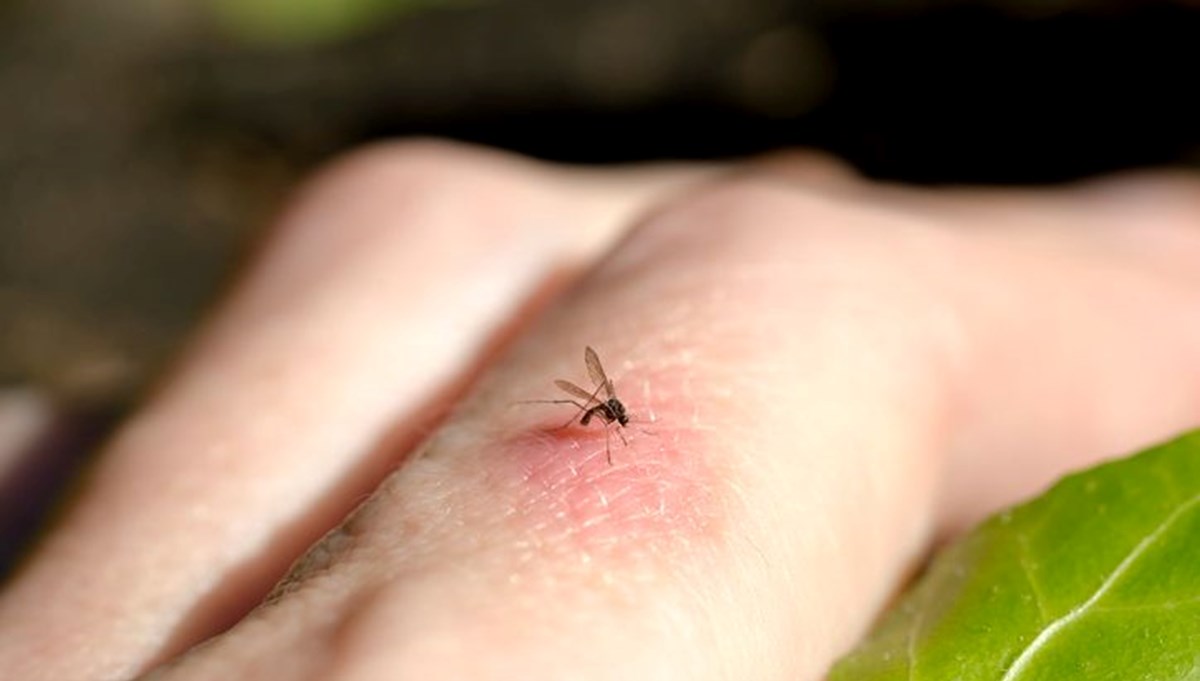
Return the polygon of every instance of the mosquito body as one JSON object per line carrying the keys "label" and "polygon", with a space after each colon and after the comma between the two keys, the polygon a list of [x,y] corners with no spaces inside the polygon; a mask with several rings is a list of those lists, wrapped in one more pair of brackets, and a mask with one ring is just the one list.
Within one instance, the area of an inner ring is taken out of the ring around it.
{"label": "mosquito body", "polygon": [[[596,388],[590,392],[571,382],[564,380],[554,380],[555,386],[575,399],[555,400],[541,400],[536,402],[574,404],[580,411],[561,427],[565,427],[578,420],[581,426],[587,426],[594,418],[604,422],[606,433],[606,452],[608,463],[612,463],[611,452],[608,445],[608,427],[614,423],[619,427],[626,427],[630,422],[630,418],[624,405],[616,395],[612,380],[607,377],[596,351],[589,346],[585,348],[584,359],[591,380]],[[618,434],[624,443],[624,437],[618,430]]]}

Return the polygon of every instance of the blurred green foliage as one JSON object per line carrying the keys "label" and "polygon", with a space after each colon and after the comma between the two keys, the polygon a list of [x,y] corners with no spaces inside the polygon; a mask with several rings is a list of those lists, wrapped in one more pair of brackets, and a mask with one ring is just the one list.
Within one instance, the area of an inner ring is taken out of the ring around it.
{"label": "blurred green foliage", "polygon": [[361,33],[383,22],[404,13],[433,6],[448,4],[459,0],[205,0],[209,11],[221,32],[234,39],[251,45],[294,47],[334,42]]}

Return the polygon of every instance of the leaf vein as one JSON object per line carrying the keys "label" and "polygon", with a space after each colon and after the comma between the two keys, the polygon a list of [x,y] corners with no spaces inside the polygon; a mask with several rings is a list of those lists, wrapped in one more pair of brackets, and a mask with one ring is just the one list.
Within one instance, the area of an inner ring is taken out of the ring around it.
{"label": "leaf vein", "polygon": [[1043,624],[1051,619],[1042,593],[1039,586],[1035,580],[1030,559],[1028,541],[1026,535],[1014,531],[1014,540],[1017,545],[1018,563],[1033,595],[1040,617],[1039,622]]}
{"label": "leaf vein", "polygon": [[907,677],[908,681],[916,681],[916,648],[920,629],[923,624],[924,614],[924,608],[915,613],[912,625],[910,629],[907,644],[907,652],[908,672]]}
{"label": "leaf vein", "polygon": [[1193,496],[1165,517],[1154,530],[1136,544],[1129,554],[1121,561],[1088,599],[1064,615],[1049,623],[1018,656],[1002,677],[1001,681],[1015,681],[1029,666],[1033,658],[1058,632],[1076,621],[1090,610],[1116,583],[1130,568],[1169,528],[1189,511],[1200,503],[1200,493]]}
{"label": "leaf vein", "polygon": [[1190,598],[1171,601],[1165,601],[1124,605],[1113,605],[1099,606],[1094,610],[1097,612],[1128,612],[1160,610],[1171,610],[1181,608],[1186,608],[1191,606],[1200,605],[1200,596]]}

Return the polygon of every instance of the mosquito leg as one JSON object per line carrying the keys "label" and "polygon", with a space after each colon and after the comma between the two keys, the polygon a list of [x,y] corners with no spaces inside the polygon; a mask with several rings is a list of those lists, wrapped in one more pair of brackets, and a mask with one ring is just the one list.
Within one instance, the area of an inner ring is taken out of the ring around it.
{"label": "mosquito leg", "polygon": [[577,407],[578,411],[562,425],[556,427],[555,430],[560,430],[569,426],[574,423],[581,413],[586,413],[588,409],[588,406],[577,401],[573,400],[549,400],[546,402],[557,403],[568,403]]}
{"label": "mosquito leg", "polygon": [[575,400],[563,399],[559,399],[557,400],[522,400],[515,403],[520,404],[572,404],[584,410],[585,406]]}
{"label": "mosquito leg", "polygon": [[[581,425],[587,425],[597,407],[591,406],[594,402],[598,403],[597,396],[600,391],[604,386],[600,385],[596,389],[589,397],[588,401],[584,405],[580,405],[576,402],[571,402],[581,407],[583,415],[580,421]],[[575,417],[571,417],[573,418],[561,427],[565,427],[575,421]],[[579,417],[577,412],[576,417]]]}

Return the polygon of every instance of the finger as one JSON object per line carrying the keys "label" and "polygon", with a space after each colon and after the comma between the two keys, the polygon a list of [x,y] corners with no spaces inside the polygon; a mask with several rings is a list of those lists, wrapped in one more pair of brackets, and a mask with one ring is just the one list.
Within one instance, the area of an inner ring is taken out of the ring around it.
{"label": "finger", "polygon": [[48,397],[33,389],[24,387],[0,387],[0,578],[6,575],[16,558],[16,554],[28,539],[32,528],[40,519],[37,515],[45,509],[29,491],[44,491],[55,478],[52,456],[41,456],[54,429],[56,417],[55,409]]}
{"label": "finger", "polygon": [[[890,263],[892,255],[920,253],[903,243],[919,230],[772,184],[736,182],[657,213],[548,313],[489,374],[454,419],[347,522],[301,562],[272,604],[165,674],[170,680],[210,678],[217,673],[245,678],[640,679],[815,678],[863,626],[930,532],[938,446],[944,434],[946,319],[917,283],[902,277],[914,263]],[[624,446],[602,422],[561,429],[562,408],[514,403],[543,396],[552,379],[584,380],[583,348],[595,346],[631,417]]]}
{"label": "finger", "polygon": [[[975,204],[999,220],[1023,227],[972,235],[977,243],[966,265],[977,271],[973,286],[958,286],[953,293],[967,317],[972,336],[964,345],[965,387],[944,505],[949,531],[961,530],[993,510],[1031,494],[1068,471],[1152,444],[1200,423],[1200,283],[1195,266],[1200,257],[1200,184],[1175,177],[1131,177],[1090,182],[1059,193],[1023,197],[1013,192],[997,192]],[[957,199],[926,202],[931,215],[958,216]]]}
{"label": "finger", "polygon": [[0,602],[0,677],[65,680],[125,678],[151,661],[188,646],[235,620],[266,591],[296,554],[353,506],[423,431],[481,354],[541,296],[548,296],[570,270],[602,250],[646,198],[686,181],[696,171],[644,169],[637,186],[598,173],[588,176],[451,145],[420,143],[374,149],[343,161],[313,184],[284,219],[253,272],[208,326],[177,373],[108,448],[75,505]]}
{"label": "finger", "polygon": [[[973,421],[960,405],[989,359],[980,351],[996,324],[957,306],[988,305],[987,295],[953,295],[957,283],[976,293],[1025,273],[1022,261],[992,262],[996,245],[850,201],[830,201],[778,186],[741,182],[661,211],[572,293],[501,363],[452,423],[343,526],[302,561],[274,604],[166,674],[174,681],[232,673],[250,678],[435,676],[439,678],[817,678],[869,619],[935,530],[939,486],[959,480],[942,469]],[[557,376],[579,379],[586,344],[602,350],[606,367],[637,423],[607,464],[608,430],[557,429],[559,413],[512,406]],[[1048,384],[1077,379],[1075,399],[1094,404],[1122,398],[1114,383],[1145,349],[1099,338],[1110,359],[1090,373],[1040,360]],[[1029,281],[1027,303],[1037,315],[1063,309],[1046,295],[1082,276],[1081,294],[1092,280],[1083,262],[1059,279]],[[1087,410],[1068,410],[1052,434],[1094,432]],[[1173,378],[1155,375],[1167,409],[1177,409],[1189,399]],[[1053,359],[1059,347],[1009,333],[1032,356]],[[1032,418],[1009,424],[1038,444],[1044,422]],[[1016,394],[1049,410],[1062,395]],[[1063,344],[1094,329],[1056,328]],[[1156,323],[1166,326],[1179,316],[1162,306]],[[1052,270],[1056,255],[1029,253]]]}
{"label": "finger", "polygon": [[[54,411],[47,397],[32,389],[0,387],[0,489],[6,490],[13,489],[22,482],[22,468],[29,450],[34,448],[39,440],[45,437],[52,425]],[[0,494],[0,499],[8,498],[9,494]]]}
{"label": "finger", "polygon": [[1200,209],[1200,184],[1194,175],[1164,171],[1137,171],[1087,180],[1054,188],[917,188],[896,185],[861,183],[850,185],[864,201],[954,225],[963,225],[979,236],[993,235],[1007,243],[1021,242],[1033,248],[1072,251],[1105,251],[1130,266],[1151,267],[1167,274],[1196,281],[1200,276],[1194,261],[1200,253],[1200,233],[1194,220]]}
{"label": "finger", "polygon": [[[1197,393],[1197,305],[1200,301],[1200,180],[1179,172],[1141,171],[1090,180],[1058,188],[919,188],[863,182],[843,182],[840,195],[879,210],[908,214],[963,233],[969,247],[945,255],[956,262],[939,265],[943,271],[978,270],[970,277],[952,281],[945,292],[969,318],[970,338],[963,341],[961,365],[968,367],[958,434],[944,492],[943,533],[954,536],[994,510],[1029,496],[1064,473],[1147,445],[1200,423],[1200,397]],[[1083,396],[1080,386],[1107,386]]]}

